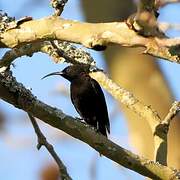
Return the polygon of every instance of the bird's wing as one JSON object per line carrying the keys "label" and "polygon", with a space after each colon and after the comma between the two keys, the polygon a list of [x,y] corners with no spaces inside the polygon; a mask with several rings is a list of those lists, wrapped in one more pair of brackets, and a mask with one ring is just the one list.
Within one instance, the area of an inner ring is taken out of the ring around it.
{"label": "bird's wing", "polygon": [[73,88],[73,84],[71,84],[71,100],[76,110],[82,118],[83,116],[81,109],[80,111],[81,108],[79,107],[83,106],[81,104],[82,100],[80,96],[78,95],[78,91],[77,87],[75,90],[75,85],[73,89],[72,86]]}
{"label": "bird's wing", "polygon": [[107,129],[108,133],[110,133],[110,126],[108,114],[107,107],[105,99],[104,94],[98,82],[95,80],[91,78],[90,80],[92,85],[93,90],[96,94],[97,98],[99,101],[98,103],[98,107],[96,107],[97,112],[101,111],[102,112],[103,112],[102,118],[104,119],[100,119],[102,122],[103,124],[104,122]]}

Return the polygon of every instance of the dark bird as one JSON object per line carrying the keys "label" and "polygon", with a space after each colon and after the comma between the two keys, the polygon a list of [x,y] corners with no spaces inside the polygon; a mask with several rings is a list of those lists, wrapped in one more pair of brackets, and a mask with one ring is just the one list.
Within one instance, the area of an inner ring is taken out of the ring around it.
{"label": "dark bird", "polygon": [[71,82],[70,88],[71,100],[75,108],[80,115],[85,121],[88,124],[94,127],[102,134],[107,137],[107,132],[110,133],[110,125],[109,121],[107,108],[105,98],[102,90],[100,86],[96,80],[92,79],[89,75],[89,66],[85,65],[72,65],[67,67],[63,70],[64,71],[51,73],[43,77],[44,78],[54,75],[60,75]]}

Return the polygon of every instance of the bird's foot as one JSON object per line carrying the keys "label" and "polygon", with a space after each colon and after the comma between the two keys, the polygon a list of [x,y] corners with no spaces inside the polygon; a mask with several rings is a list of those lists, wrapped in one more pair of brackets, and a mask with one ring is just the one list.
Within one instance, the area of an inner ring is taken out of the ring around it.
{"label": "bird's foot", "polygon": [[82,123],[86,124],[86,121],[85,123],[84,119],[77,117],[75,118],[77,119]]}

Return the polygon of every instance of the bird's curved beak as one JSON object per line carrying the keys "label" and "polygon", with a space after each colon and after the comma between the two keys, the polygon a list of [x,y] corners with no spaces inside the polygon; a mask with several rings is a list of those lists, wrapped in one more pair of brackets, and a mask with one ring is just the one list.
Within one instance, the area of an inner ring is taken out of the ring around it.
{"label": "bird's curved beak", "polygon": [[63,73],[64,72],[55,72],[48,74],[40,79],[45,79],[47,77],[55,75],[61,75],[62,77]]}

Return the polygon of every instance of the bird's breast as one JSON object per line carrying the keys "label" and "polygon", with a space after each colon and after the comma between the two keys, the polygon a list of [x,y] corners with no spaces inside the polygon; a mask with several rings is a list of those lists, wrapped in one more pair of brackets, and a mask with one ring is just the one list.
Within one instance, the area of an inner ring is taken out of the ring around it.
{"label": "bird's breast", "polygon": [[77,93],[82,93],[87,91],[89,91],[87,90],[91,88],[91,84],[89,79],[87,78],[80,78],[73,80],[71,83],[71,91],[73,88],[73,92],[74,91]]}

